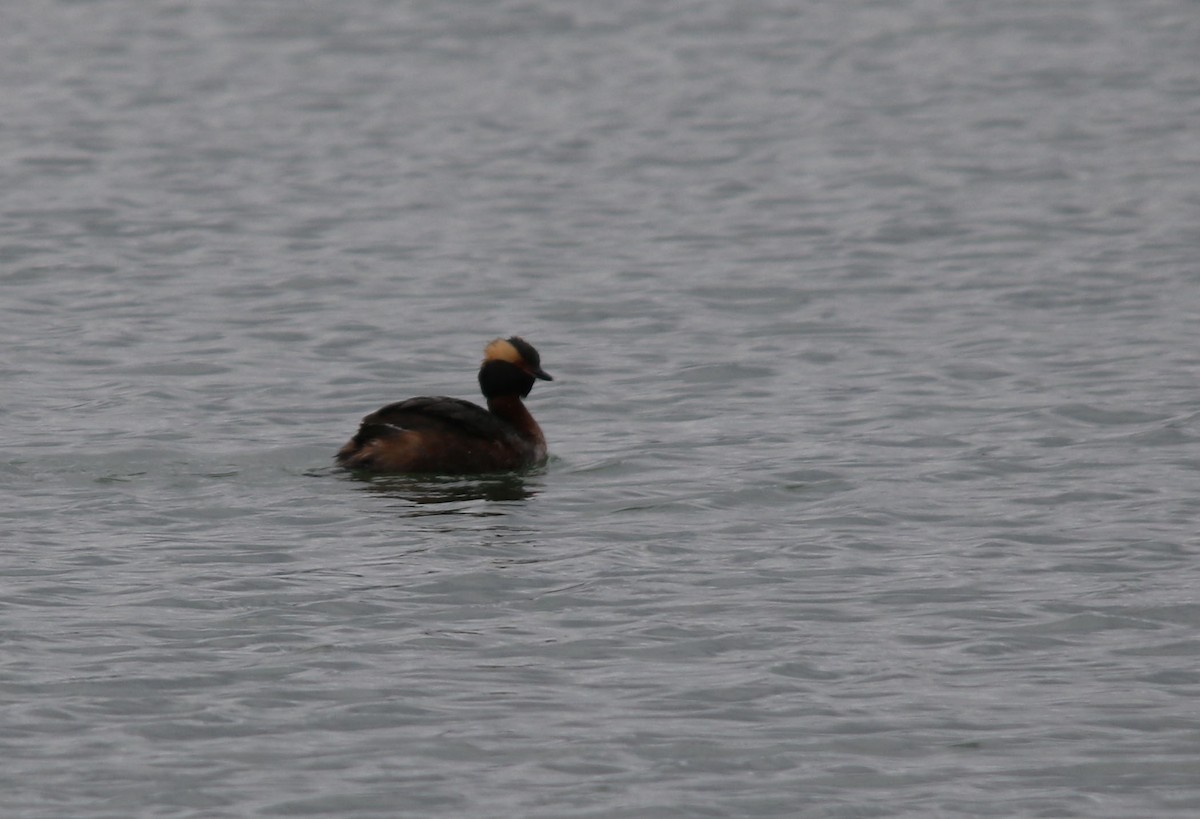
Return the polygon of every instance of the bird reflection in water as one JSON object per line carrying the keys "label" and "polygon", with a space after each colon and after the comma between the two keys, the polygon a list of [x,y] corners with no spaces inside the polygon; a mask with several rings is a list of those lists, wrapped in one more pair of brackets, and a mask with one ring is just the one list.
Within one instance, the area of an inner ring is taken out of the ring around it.
{"label": "bird reflection in water", "polygon": [[[492,475],[458,476],[398,475],[352,475],[348,478],[359,483],[364,491],[376,493],[421,506],[421,510],[413,510],[414,514],[452,514],[464,512],[461,503],[478,501],[497,502],[526,501],[538,493],[538,488],[530,486],[528,475],[517,473],[505,473]],[[499,508],[483,512],[476,509],[475,514],[504,514]],[[444,509],[431,508],[440,505],[451,505]]]}

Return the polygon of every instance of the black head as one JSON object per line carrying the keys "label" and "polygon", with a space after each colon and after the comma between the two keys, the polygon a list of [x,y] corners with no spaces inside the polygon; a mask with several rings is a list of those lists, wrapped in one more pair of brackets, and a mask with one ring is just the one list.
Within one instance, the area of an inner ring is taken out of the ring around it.
{"label": "black head", "polygon": [[485,358],[479,373],[479,380],[482,392],[488,398],[510,395],[528,396],[536,379],[553,380],[551,376],[541,368],[539,355],[535,348],[519,337],[514,336],[507,339],[495,339],[485,349]]}

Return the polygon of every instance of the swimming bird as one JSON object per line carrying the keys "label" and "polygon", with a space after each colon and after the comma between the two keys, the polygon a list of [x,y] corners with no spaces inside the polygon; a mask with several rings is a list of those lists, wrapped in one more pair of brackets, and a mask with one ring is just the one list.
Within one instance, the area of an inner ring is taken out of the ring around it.
{"label": "swimming bird", "polygon": [[337,452],[336,461],[347,469],[373,472],[463,474],[511,471],[541,464],[548,458],[544,434],[522,401],[530,392],[536,380],[554,380],[542,369],[538,352],[520,337],[498,338],[487,344],[477,379],[487,404],[486,408],[462,399],[441,396],[412,398],[385,406],[364,418],[355,436]]}

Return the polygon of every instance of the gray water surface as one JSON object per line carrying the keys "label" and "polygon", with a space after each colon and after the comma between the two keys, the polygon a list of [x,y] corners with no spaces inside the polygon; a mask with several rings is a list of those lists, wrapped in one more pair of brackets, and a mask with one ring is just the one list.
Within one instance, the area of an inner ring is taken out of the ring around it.
{"label": "gray water surface", "polygon": [[[1200,813],[1200,408],[1200,13],[1189,0],[1041,2],[388,2],[14,0],[0,30],[0,331],[5,455],[0,464],[0,814],[21,819],[286,816],[387,817],[1191,817]],[[485,342],[517,332],[535,344],[556,381],[538,385],[528,402],[550,439],[552,462],[531,474],[462,480],[358,479],[333,470],[330,458],[368,411],[413,394],[476,396],[475,371]]]}

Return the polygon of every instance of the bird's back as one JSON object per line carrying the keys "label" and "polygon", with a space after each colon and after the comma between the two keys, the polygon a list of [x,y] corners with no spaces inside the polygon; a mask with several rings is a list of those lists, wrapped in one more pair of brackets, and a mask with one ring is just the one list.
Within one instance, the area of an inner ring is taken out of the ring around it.
{"label": "bird's back", "polygon": [[488,410],[469,401],[445,396],[428,396],[409,399],[388,405],[364,418],[357,433],[338,453],[337,461],[348,468],[395,472],[456,473],[503,471],[529,465],[528,447],[512,426]]}

